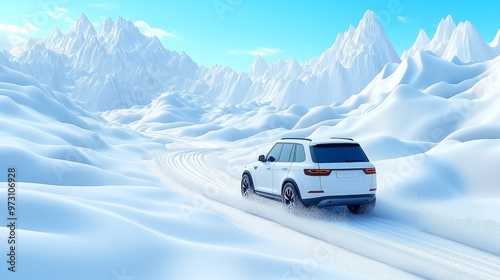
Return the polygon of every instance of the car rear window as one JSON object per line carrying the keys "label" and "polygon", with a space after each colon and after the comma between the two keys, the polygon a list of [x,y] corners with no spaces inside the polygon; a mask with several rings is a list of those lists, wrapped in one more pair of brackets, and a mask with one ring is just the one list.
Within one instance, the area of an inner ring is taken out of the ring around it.
{"label": "car rear window", "polygon": [[367,162],[369,161],[367,157],[361,147],[357,144],[322,144],[318,145],[312,146],[313,154],[313,161],[317,163],[334,163],[357,162]]}

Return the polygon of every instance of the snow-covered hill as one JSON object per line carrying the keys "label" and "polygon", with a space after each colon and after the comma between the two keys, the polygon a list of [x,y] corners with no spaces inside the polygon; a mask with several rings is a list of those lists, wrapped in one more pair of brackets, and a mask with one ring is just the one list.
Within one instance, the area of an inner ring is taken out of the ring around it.
{"label": "snow-covered hill", "polygon": [[[5,265],[0,271],[0,279],[31,279],[48,277],[52,279],[117,279],[121,277],[136,277],[142,279],[172,278],[193,279],[211,278],[226,279],[262,279],[268,277],[277,278],[307,257],[302,251],[292,249],[234,224],[216,212],[200,208],[190,200],[164,188],[148,168],[146,159],[152,153],[163,149],[169,141],[145,136],[126,128],[109,124],[96,114],[89,112],[67,97],[44,86],[31,77],[0,65],[0,166],[2,170],[16,169],[16,182],[14,203],[16,216],[16,257],[15,272],[8,271]],[[359,278],[341,267],[325,267],[315,269],[313,276],[326,279],[330,274],[345,278]],[[8,227],[0,226],[0,236],[13,236]],[[2,185],[7,183],[3,176]],[[156,261],[150,260],[153,254]]]}
{"label": "snow-covered hill", "polygon": [[[290,227],[325,241],[325,232],[335,232],[335,236],[328,242],[424,278],[497,279],[500,266],[500,244],[496,237],[500,232],[500,214],[496,209],[500,206],[499,175],[495,168],[500,165],[500,115],[497,109],[500,104],[500,57],[480,63],[466,64],[456,60],[450,61],[442,58],[430,51],[418,51],[400,63],[390,63],[358,94],[351,97],[342,105],[309,107],[294,105],[285,110],[254,104],[242,104],[213,110],[205,107],[197,123],[175,126],[157,132],[152,124],[151,132],[162,133],[179,141],[170,145],[165,153],[160,153],[157,163],[161,168],[159,172],[171,185],[177,182],[182,186],[177,190],[193,195],[210,191],[209,197],[222,204],[231,206]],[[372,216],[355,220],[348,216],[347,221],[357,230],[350,232],[341,224],[343,212],[310,212],[303,220],[280,216],[275,209],[268,210],[261,200],[257,206],[248,207],[240,205],[238,184],[243,166],[269,151],[274,141],[282,137],[299,137],[322,138],[333,136],[351,136],[361,142],[368,156],[377,167],[378,189],[377,208]],[[143,121],[139,129],[146,131],[148,126]],[[108,118],[113,119],[128,112],[124,111]],[[136,115],[144,112],[129,110]],[[335,222],[329,223],[332,214]],[[422,232],[433,236],[421,236]],[[454,252],[460,252],[455,258]]]}
{"label": "snow-covered hill", "polygon": [[[107,124],[102,118],[82,108],[67,97],[39,84],[35,79],[0,65],[0,116],[1,136],[0,153],[3,159],[0,167],[6,169],[8,164],[19,167],[26,171],[22,177],[23,181],[58,185],[145,184],[150,185],[150,176],[136,171],[139,165],[135,164],[141,155],[151,148],[161,148],[160,144],[142,144],[145,138],[134,131]],[[116,142],[122,144],[123,139],[127,139],[128,144],[115,146]],[[90,172],[95,176],[87,176]]]}

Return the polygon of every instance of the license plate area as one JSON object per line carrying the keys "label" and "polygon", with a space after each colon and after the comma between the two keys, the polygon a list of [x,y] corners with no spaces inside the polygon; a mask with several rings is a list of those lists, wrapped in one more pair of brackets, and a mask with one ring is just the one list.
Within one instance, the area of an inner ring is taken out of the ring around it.
{"label": "license plate area", "polygon": [[336,177],[339,178],[354,178],[359,177],[359,173],[358,170],[347,170],[345,171],[337,171],[336,173]]}

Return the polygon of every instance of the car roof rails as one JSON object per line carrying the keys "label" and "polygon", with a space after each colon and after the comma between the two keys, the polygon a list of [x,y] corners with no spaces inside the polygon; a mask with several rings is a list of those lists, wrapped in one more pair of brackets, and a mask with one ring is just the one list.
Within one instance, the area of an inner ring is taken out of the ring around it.
{"label": "car roof rails", "polygon": [[344,137],[330,137],[330,139],[338,139],[343,140],[354,141],[352,138]]}
{"label": "car roof rails", "polygon": [[286,138],[281,138],[281,140],[301,140],[312,141],[312,140],[308,138],[292,137],[284,137]]}

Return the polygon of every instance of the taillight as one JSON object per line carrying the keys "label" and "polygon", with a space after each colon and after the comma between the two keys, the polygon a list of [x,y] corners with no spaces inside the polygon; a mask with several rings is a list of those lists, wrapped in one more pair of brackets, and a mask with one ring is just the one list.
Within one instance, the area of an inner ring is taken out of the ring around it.
{"label": "taillight", "polygon": [[376,168],[367,168],[365,169],[364,170],[365,174],[376,174]]}
{"label": "taillight", "polygon": [[332,170],[330,169],[304,169],[304,171],[305,175],[312,176],[329,176]]}

